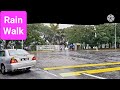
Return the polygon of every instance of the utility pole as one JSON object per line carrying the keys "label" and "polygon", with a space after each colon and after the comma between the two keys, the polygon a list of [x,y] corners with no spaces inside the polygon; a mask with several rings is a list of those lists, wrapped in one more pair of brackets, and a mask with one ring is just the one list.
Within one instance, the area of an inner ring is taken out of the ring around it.
{"label": "utility pole", "polygon": [[22,41],[22,50],[23,48],[23,39]]}
{"label": "utility pole", "polygon": [[115,24],[115,51],[116,49],[116,22]]}
{"label": "utility pole", "polygon": [[[95,25],[93,25],[95,32],[95,39],[97,37],[96,30],[96,29]],[[98,47],[96,45],[96,51],[98,51]]]}

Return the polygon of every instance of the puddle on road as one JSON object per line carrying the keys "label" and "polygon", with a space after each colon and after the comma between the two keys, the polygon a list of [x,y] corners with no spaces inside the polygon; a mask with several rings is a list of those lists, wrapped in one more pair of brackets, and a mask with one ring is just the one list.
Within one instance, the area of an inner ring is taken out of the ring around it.
{"label": "puddle on road", "polygon": [[98,63],[111,62],[120,61],[120,52],[118,51],[119,52],[107,51],[97,51],[99,52],[95,51],[76,51],[78,52],[74,51],[64,51],[60,52],[48,52],[50,53],[46,52],[42,53],[43,52],[35,54],[37,55],[37,56],[40,60],[38,61],[40,65],[41,64],[43,67],[47,66],[45,67],[54,66],[73,65],[77,63],[80,64],[87,63],[89,64],[94,63]]}

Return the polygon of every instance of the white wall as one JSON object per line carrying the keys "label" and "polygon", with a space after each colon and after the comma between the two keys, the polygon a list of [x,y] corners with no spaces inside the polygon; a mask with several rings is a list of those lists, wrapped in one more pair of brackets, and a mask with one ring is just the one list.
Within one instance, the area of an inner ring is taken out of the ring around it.
{"label": "white wall", "polygon": [[62,48],[62,50],[65,50],[65,46],[63,45],[37,45],[36,48],[37,51],[42,50],[46,51],[44,50],[53,51],[60,51],[60,48]]}

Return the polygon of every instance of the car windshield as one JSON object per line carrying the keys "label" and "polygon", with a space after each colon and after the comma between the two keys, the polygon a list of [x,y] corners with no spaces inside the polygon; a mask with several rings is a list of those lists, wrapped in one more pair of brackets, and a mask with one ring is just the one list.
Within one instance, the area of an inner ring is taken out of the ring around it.
{"label": "car windshield", "polygon": [[26,51],[21,49],[18,49],[14,50],[8,50],[10,56],[15,55],[23,55],[30,54]]}

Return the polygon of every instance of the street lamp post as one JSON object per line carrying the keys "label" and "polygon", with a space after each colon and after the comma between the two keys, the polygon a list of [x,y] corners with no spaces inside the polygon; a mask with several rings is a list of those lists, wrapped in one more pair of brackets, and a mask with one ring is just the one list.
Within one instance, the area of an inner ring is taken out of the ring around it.
{"label": "street lamp post", "polygon": [[116,49],[116,22],[115,24],[115,51]]}

